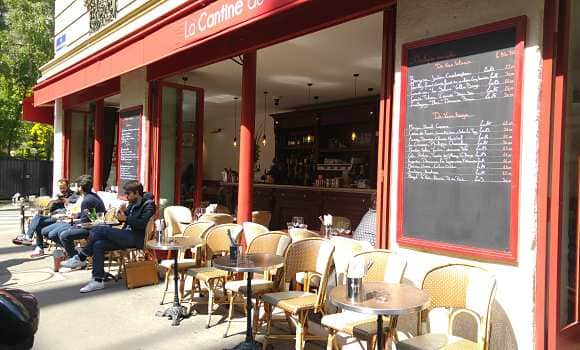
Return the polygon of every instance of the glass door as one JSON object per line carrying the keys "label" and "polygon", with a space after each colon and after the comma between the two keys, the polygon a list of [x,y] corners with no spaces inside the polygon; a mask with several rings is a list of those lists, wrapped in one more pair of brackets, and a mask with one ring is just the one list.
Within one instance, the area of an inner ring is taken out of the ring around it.
{"label": "glass door", "polygon": [[559,33],[557,65],[554,88],[554,108],[551,164],[551,195],[549,232],[550,242],[548,266],[549,272],[549,285],[548,289],[549,298],[548,308],[549,348],[566,349],[578,349],[580,342],[580,291],[579,287],[580,275],[579,235],[580,227],[580,66],[580,1],[574,0],[562,1],[559,21],[565,29]]}
{"label": "glass door", "polygon": [[157,189],[161,207],[173,205],[181,205],[193,208],[201,202],[201,184],[202,164],[201,145],[203,141],[203,131],[202,127],[203,113],[203,91],[199,88],[169,83],[159,83],[159,118],[157,166]]}

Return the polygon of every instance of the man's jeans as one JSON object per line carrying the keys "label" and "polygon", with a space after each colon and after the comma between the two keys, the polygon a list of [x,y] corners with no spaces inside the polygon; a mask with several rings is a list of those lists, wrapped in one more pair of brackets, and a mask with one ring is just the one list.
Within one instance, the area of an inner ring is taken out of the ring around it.
{"label": "man's jeans", "polygon": [[50,240],[55,242],[57,245],[61,245],[59,238],[60,233],[71,228],[70,223],[60,222],[55,223],[47,226],[41,229],[41,234],[37,234],[36,239],[36,246],[42,248],[43,248],[43,242],[45,236]]}
{"label": "man's jeans", "polygon": [[59,241],[66,251],[68,257],[71,257],[77,254],[77,251],[75,250],[74,241],[76,240],[83,239],[89,237],[89,231],[81,228],[70,228],[66,230],[59,233]]}
{"label": "man's jeans", "polygon": [[142,248],[144,243],[144,239],[143,235],[130,230],[125,230],[103,226],[97,226],[90,231],[88,244],[81,250],[79,257],[84,261],[88,256],[93,256],[93,267],[92,276],[96,279],[102,279],[105,277],[104,266],[104,261],[105,253],[112,250],[132,248]]}
{"label": "man's jeans", "polygon": [[32,239],[35,231],[37,235],[40,235],[43,228],[49,225],[56,223],[56,220],[46,216],[39,215],[35,215],[31,220],[26,235],[27,238]]}

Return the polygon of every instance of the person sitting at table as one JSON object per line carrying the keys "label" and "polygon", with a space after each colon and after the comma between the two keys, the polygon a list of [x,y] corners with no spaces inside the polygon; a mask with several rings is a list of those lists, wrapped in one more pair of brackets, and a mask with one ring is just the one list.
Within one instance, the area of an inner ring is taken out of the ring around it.
{"label": "person sitting at table", "polygon": [[[89,222],[88,213],[94,210],[98,213],[103,213],[106,211],[104,203],[98,195],[92,191],[93,181],[91,175],[81,175],[77,180],[80,186],[79,193],[82,198],[78,220],[82,223]],[[62,245],[59,239],[61,233],[71,228],[70,222],[57,222],[43,228],[36,237],[36,246],[33,253],[31,255],[32,258],[44,256],[44,237],[46,237],[54,242],[58,245]]]}
{"label": "person sitting at table", "polygon": [[372,193],[370,200],[370,207],[366,213],[365,213],[356,229],[353,234],[353,239],[361,241],[368,241],[374,248],[376,243],[376,193]]}
{"label": "person sitting at table", "polygon": [[59,188],[59,192],[47,205],[50,215],[47,216],[39,214],[34,216],[31,220],[25,235],[18,236],[13,241],[14,244],[21,245],[32,245],[34,233],[40,236],[40,230],[45,227],[56,222],[51,216],[65,208],[65,203],[75,203],[78,197],[69,187],[69,181],[66,179],[60,179],[57,183]]}
{"label": "person sitting at table", "polygon": [[93,257],[92,279],[89,283],[80,289],[81,294],[105,288],[104,287],[104,280],[105,276],[104,265],[105,252],[112,250],[134,248],[143,248],[145,231],[147,225],[150,219],[156,212],[156,206],[151,194],[144,195],[143,186],[140,182],[132,180],[125,183],[123,189],[129,203],[129,206],[122,205],[117,214],[117,219],[125,224],[121,229],[104,226],[98,226],[90,230],[88,242],[78,253],[61,264],[62,268],[75,269],[86,266],[86,260],[89,256]]}

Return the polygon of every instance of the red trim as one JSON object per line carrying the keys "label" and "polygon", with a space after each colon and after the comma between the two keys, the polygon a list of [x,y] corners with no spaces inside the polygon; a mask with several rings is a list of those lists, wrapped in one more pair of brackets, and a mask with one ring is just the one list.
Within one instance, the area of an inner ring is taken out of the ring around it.
{"label": "red trim", "polygon": [[64,151],[63,160],[62,174],[62,178],[68,179],[70,175],[70,164],[71,160],[70,151],[71,138],[72,120],[72,110],[65,110],[64,113],[63,144]]}
{"label": "red trim", "polygon": [[[397,197],[398,207],[397,241],[400,245],[473,257],[477,257],[500,262],[517,263],[518,231],[518,203],[520,148],[520,129],[523,63],[523,54],[525,37],[526,17],[521,16],[444,35],[421,40],[403,45],[401,76],[401,106],[399,134],[399,158],[398,191]],[[404,209],[404,162],[406,114],[407,84],[407,74],[408,51],[411,49],[464,38],[484,33],[505,29],[511,27],[516,27],[515,85],[514,100],[513,122],[512,171],[509,247],[509,251],[502,251],[478,248],[455,244],[437,242],[413,238],[405,236],[403,231]]]}
{"label": "red trim", "polygon": [[29,122],[40,123],[50,125],[52,126],[54,123],[54,106],[41,106],[35,107],[34,105],[33,96],[29,96],[24,98],[22,102],[21,120]]}
{"label": "red trim", "polygon": [[545,0],[544,7],[541,86],[539,132],[537,202],[538,217],[537,222],[537,241],[535,300],[535,350],[545,350],[547,343],[547,279],[548,225],[550,156],[552,91],[555,50],[555,42],[558,0]]}
{"label": "red trim", "polygon": [[390,175],[391,163],[390,155],[391,151],[391,131],[393,100],[395,48],[396,36],[396,7],[394,6],[384,11],[383,16],[383,40],[382,55],[381,78],[381,95],[379,115],[379,122],[377,184],[377,204],[376,208],[377,212],[377,224],[376,247],[387,249],[389,246],[389,223],[390,219],[389,212]]}
{"label": "red trim", "polygon": [[63,97],[63,109],[69,109],[79,105],[88,103],[103,99],[107,97],[115,95],[120,93],[120,77],[116,77],[109,80],[90,87],[67,96]]}
{"label": "red trim", "polygon": [[[137,178],[140,182],[141,172],[141,157],[143,122],[142,123],[143,111],[143,105],[139,105],[122,109],[118,111],[117,143],[116,176],[116,180],[117,186],[120,186],[120,160],[121,140],[122,122],[123,118],[121,116],[122,112],[139,111],[139,123],[138,138],[137,161],[137,167],[138,171]],[[122,188],[119,188],[118,194],[118,198],[123,199],[127,199],[123,192]]]}
{"label": "red trim", "polygon": [[243,59],[241,108],[240,129],[239,173],[238,196],[237,221],[240,224],[247,221],[251,221],[253,190],[253,157],[256,102],[256,84],[257,62],[257,53],[255,51],[244,54]]}
{"label": "red trim", "polygon": [[96,105],[94,117],[95,124],[95,129],[94,133],[95,137],[94,142],[94,157],[93,164],[94,162],[93,173],[93,188],[95,192],[101,190],[102,180],[102,151],[101,142],[103,138],[104,128],[104,100],[99,100],[94,104]]}

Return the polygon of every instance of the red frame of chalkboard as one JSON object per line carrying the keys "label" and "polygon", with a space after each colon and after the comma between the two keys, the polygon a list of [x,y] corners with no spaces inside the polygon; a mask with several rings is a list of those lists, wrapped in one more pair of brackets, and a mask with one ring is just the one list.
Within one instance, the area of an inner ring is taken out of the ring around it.
{"label": "red frame of chalkboard", "polygon": [[[138,163],[137,165],[139,174],[138,175],[139,179],[140,177],[141,166],[142,130],[143,105],[139,105],[126,108],[118,111],[117,145],[116,174],[116,182],[118,187],[120,183],[120,146],[122,125],[122,121],[121,114],[124,112],[135,111],[139,111],[139,123],[138,142],[139,146],[137,151],[137,155]],[[121,187],[118,190],[118,198],[126,201],[126,197]]]}
{"label": "red frame of chalkboard", "polygon": [[[467,257],[474,257],[486,260],[517,264],[519,188],[521,106],[523,75],[523,57],[525,44],[526,26],[526,16],[520,16],[448,34],[404,44],[402,48],[401,75],[401,93],[399,135],[398,185],[397,202],[398,206],[397,225],[397,242],[400,246],[416,248],[423,250],[440,252]],[[515,59],[515,83],[513,116],[512,171],[510,218],[509,247],[507,251],[495,250],[407,237],[403,231],[404,213],[404,159],[406,139],[405,131],[406,119],[407,81],[408,75],[407,66],[409,50],[495,31],[501,30],[511,28],[516,28]]]}

